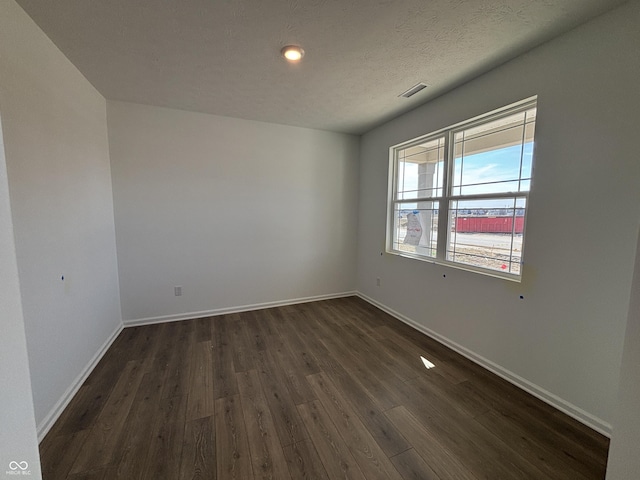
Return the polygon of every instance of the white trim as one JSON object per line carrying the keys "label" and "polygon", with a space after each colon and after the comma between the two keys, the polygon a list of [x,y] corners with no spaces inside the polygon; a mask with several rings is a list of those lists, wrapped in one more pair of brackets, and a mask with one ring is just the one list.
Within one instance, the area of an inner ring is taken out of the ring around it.
{"label": "white trim", "polygon": [[299,298],[276,301],[232,307],[227,307],[203,311],[191,312],[169,315],[128,320],[123,321],[124,327],[136,326],[162,323],[214,316],[225,314],[243,312],[303,303],[353,296],[358,294],[354,291],[345,292]]}
{"label": "white trim", "polygon": [[120,323],[103,344],[85,367],[72,383],[66,391],[37,427],[38,442],[41,442],[67,406],[87,379],[98,363],[123,329],[122,323]]}
{"label": "white trim", "polygon": [[475,363],[497,375],[548,404],[598,432],[610,438],[612,431],[612,425],[535,384],[497,364],[422,325],[415,321],[358,291],[357,296],[417,330],[462,355]]}
{"label": "white trim", "polygon": [[471,118],[437,130],[420,136],[415,138],[406,140],[391,146],[390,149],[396,149],[401,147],[406,148],[424,143],[434,137],[442,136],[446,132],[474,127],[485,122],[489,119],[497,119],[525,110],[537,104],[538,94],[533,96],[476,116]]}

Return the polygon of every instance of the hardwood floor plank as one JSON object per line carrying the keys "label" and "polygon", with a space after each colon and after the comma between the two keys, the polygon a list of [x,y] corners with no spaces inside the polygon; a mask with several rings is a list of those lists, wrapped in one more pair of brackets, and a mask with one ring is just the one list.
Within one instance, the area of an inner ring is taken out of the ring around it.
{"label": "hardwood floor plank", "polygon": [[538,459],[535,465],[551,478],[556,475],[558,466],[562,466],[565,477],[580,480],[592,477],[597,473],[604,479],[605,469],[598,469],[583,462],[576,461],[575,457],[566,454],[547,439],[534,438],[528,430],[515,423],[506,421],[504,417],[494,411],[490,411],[475,419],[487,429],[508,443],[519,452],[527,452],[527,456],[532,456]]}
{"label": "hardwood floor plank", "polygon": [[243,312],[239,315],[245,322],[246,325],[250,343],[252,346],[252,351],[257,352],[264,351],[266,348],[262,330],[260,328],[261,319],[259,317],[255,312]]}
{"label": "hardwood floor plank", "polygon": [[232,354],[234,368],[234,372],[245,372],[255,368],[255,354],[253,350],[246,321],[238,314],[230,316],[230,323],[231,345],[234,346]]}
{"label": "hardwood floor plank", "polygon": [[274,356],[287,372],[287,376],[293,385],[299,385],[293,389],[300,390],[302,388],[300,395],[304,397],[303,401],[308,401],[314,399],[309,394],[306,384],[303,380],[306,375],[314,373],[318,373],[320,369],[315,359],[305,348],[298,350],[302,343],[296,334],[292,324],[295,320],[291,317],[285,318],[282,313],[281,309],[270,309],[264,313],[270,321],[280,341],[280,345],[276,348],[270,349]]}
{"label": "hardwood floor plank", "polygon": [[166,347],[171,348],[169,357],[164,352],[159,354],[155,363],[156,369],[164,371],[164,386],[162,394],[162,399],[188,395],[190,388],[189,384],[191,360],[191,351],[194,341],[194,335],[193,324],[189,322],[172,322],[167,325],[170,342]]}
{"label": "hardwood floor plank", "polygon": [[307,375],[317,373],[321,371],[320,367],[316,359],[303,342],[298,333],[301,327],[305,323],[298,324],[305,321],[305,317],[290,306],[273,309],[273,316],[276,320],[276,328],[292,358],[303,375]]}
{"label": "hardwood floor plank", "polygon": [[180,461],[186,421],[187,395],[161,399],[153,430],[150,439],[151,440],[142,479],[154,480],[161,479],[174,479],[179,477]]}
{"label": "hardwood floor plank", "polygon": [[441,480],[441,479],[413,448],[412,448],[390,458],[392,462],[405,480]]}
{"label": "hardwood floor plank", "polygon": [[307,383],[303,372],[296,363],[289,353],[282,347],[266,350],[260,353],[260,362],[268,364],[273,374],[277,376],[277,380],[286,386],[295,405],[296,404],[305,403],[314,399],[315,396]]}
{"label": "hardwood floor plank", "polygon": [[[410,448],[410,444],[406,440],[382,412],[383,411],[356,376],[349,374],[342,366],[338,360],[340,357],[334,357],[316,337],[322,335],[322,330],[314,326],[315,321],[310,310],[313,304],[306,304],[301,313],[306,319],[305,329],[300,329],[301,339],[318,360],[322,369],[341,390],[345,392],[363,421],[378,443],[388,456],[392,456]],[[309,332],[315,332],[314,336]]]}
{"label": "hardwood floor plank", "polygon": [[594,455],[591,455],[596,464],[606,468],[606,461],[610,440],[606,437],[602,435],[574,419],[546,404],[545,405],[549,417],[550,427],[557,432],[572,445],[578,445],[582,447],[580,454],[585,451],[598,452]]}
{"label": "hardwood floor plank", "polygon": [[[394,331],[386,326],[383,326],[376,329],[384,338],[380,342],[394,359],[416,372],[418,376],[422,376],[427,372],[433,375],[441,375],[453,385],[469,379],[462,369],[452,365],[437,354],[437,351],[427,349],[419,345]],[[421,357],[437,365],[434,369],[427,371],[421,361]]]}
{"label": "hardwood floor plank", "polygon": [[118,376],[114,373],[105,374],[105,383],[95,382],[92,384],[83,384],[54,425],[47,436],[52,438],[64,435],[70,435],[74,433],[91,429],[104,406],[114,386]]}
{"label": "hardwood floor plank", "polygon": [[153,347],[143,359],[145,362],[145,371],[157,371],[162,369],[162,364],[166,365],[171,354],[176,346],[177,338],[172,338],[172,325],[177,322],[173,322],[171,323],[165,323],[157,325],[148,325],[151,329],[155,327],[155,330],[151,330],[148,334],[155,337],[156,341]]}
{"label": "hardwood floor plank", "polygon": [[81,473],[100,466],[105,466],[113,461],[118,439],[126,425],[126,420],[143,375],[142,362],[135,360],[127,363],[102,410],[90,432],[71,470],[71,474]]}
{"label": "hardwood floor plank", "polygon": [[379,371],[374,372],[367,363],[367,361],[354,355],[350,345],[344,342],[340,337],[341,327],[333,331],[330,326],[324,325],[318,321],[322,334],[321,341],[333,357],[340,359],[340,365],[354,378],[363,385],[364,390],[373,402],[377,405],[380,410],[384,411],[399,405],[397,398],[380,379],[377,375]]}
{"label": "hardwood floor plank", "polygon": [[195,342],[199,343],[201,342],[212,341],[212,331],[211,324],[214,320],[213,317],[203,317],[190,321],[194,322],[195,338]]}
{"label": "hardwood floor plank", "polygon": [[309,432],[310,437],[328,474],[331,479],[345,479],[362,480],[366,479],[349,450],[345,440],[341,437],[333,423],[318,400],[309,403],[298,405],[297,408]]}
{"label": "hardwood floor plank", "polygon": [[[414,357],[412,362],[403,362],[401,357],[394,356],[393,353],[388,350],[383,342],[375,340],[353,324],[349,324],[343,327],[343,337],[346,342],[348,340],[353,352],[363,358],[367,358],[369,365],[372,370],[377,370],[380,366],[392,373],[401,380],[406,382],[410,381],[424,373],[426,370],[420,362],[419,356]],[[417,367],[423,367],[422,370]]]}
{"label": "hardwood floor plank", "polygon": [[[124,328],[114,341],[92,373],[97,375],[92,378],[101,378],[100,375],[111,368],[114,363],[119,362],[123,365],[130,360],[127,355],[137,335],[137,331],[133,328]],[[91,375],[85,384],[90,383]]]}
{"label": "hardwood floor plank", "polygon": [[355,302],[356,298],[349,297],[335,299],[327,304],[336,312],[338,316],[352,326],[355,327],[368,337],[375,339],[379,338],[376,333],[376,328],[384,324],[380,319],[380,314],[370,314],[366,309],[361,309],[358,302]]}
{"label": "hardwood floor plank", "polygon": [[186,422],[180,465],[180,473],[178,479],[183,480],[216,480],[217,476],[216,466],[217,462],[216,451],[215,428],[214,416],[210,416]]}
{"label": "hardwood floor plank", "polygon": [[390,479],[401,480],[400,476],[393,465],[353,410],[326,375],[321,372],[307,377],[320,402],[331,418],[337,430],[346,442],[348,447],[366,478],[385,480]]}
{"label": "hardwood floor plank", "polygon": [[64,434],[69,434],[90,429],[94,424],[116,383],[128,360],[122,353],[131,349],[138,332],[125,329],[119,335],[73,398],[50,430],[49,435],[53,437]]}
{"label": "hardwood floor plank", "polygon": [[608,439],[590,430],[588,435],[582,434],[580,430],[571,427],[574,420],[564,414],[560,417],[555,416],[556,410],[527,393],[518,389],[501,378],[494,376],[485,378],[483,374],[480,378],[461,383],[457,388],[464,388],[464,395],[476,401],[490,406],[492,411],[498,414],[507,422],[519,428],[524,428],[535,441],[560,448],[566,457],[578,459],[579,463],[584,463],[593,472],[594,478],[602,478],[597,472],[602,472],[606,470],[606,466]]}
{"label": "hardwood floor plank", "polygon": [[315,448],[310,440],[306,440],[297,442],[284,447],[283,449],[289,468],[292,480],[330,480],[319,456]]}
{"label": "hardwood floor plank", "polygon": [[69,475],[71,469],[77,457],[89,434],[88,430],[73,433],[50,438],[48,437],[40,444],[41,454],[41,465],[43,478],[49,480],[66,479]]}
{"label": "hardwood floor plank", "polygon": [[282,382],[278,381],[279,376],[277,369],[272,362],[268,360],[268,352],[264,351],[259,353],[258,373],[265,396],[273,417],[275,426],[282,446],[284,446],[303,440],[307,438],[307,434],[288,389]]}
{"label": "hardwood floor plank", "polygon": [[422,423],[407,410],[403,405],[390,410],[385,413],[396,426],[407,438],[429,467],[428,471],[422,472],[425,478],[432,470],[437,476],[443,480],[478,480],[469,468],[460,461],[456,455],[441,444],[437,435],[425,428]]}
{"label": "hardwood floor plank", "polygon": [[[456,410],[447,411],[444,405],[433,405],[438,401],[425,400],[431,392],[425,386],[415,386],[401,393],[404,397],[403,404],[413,415],[424,426],[437,438],[439,443],[461,461],[479,478],[507,478],[520,479],[525,478],[544,479],[548,477],[532,463],[521,456],[509,446],[478,423],[471,417],[462,415]],[[410,440],[414,447],[422,454],[418,446]],[[438,475],[442,476],[440,471],[434,468]],[[430,461],[425,459],[430,466]]]}
{"label": "hardwood floor plank", "polygon": [[144,371],[147,372],[153,368],[155,355],[160,346],[160,342],[164,340],[164,336],[163,333],[165,329],[164,325],[157,326],[155,325],[146,325],[141,327],[137,341],[132,347],[132,350],[137,353],[132,356],[142,362]]}
{"label": "hardwood floor plank", "polygon": [[294,319],[293,325],[289,324],[288,327],[282,327],[281,336],[285,341],[285,345],[289,348],[290,353],[295,362],[297,367],[303,375],[318,373],[322,370],[321,369],[316,358],[304,344],[296,330],[294,330],[296,322]]}
{"label": "hardwood floor plank", "polygon": [[252,465],[244,419],[241,405],[240,394],[217,399],[215,405],[216,456],[217,460],[217,478],[227,480],[250,480],[255,478],[253,474]]}
{"label": "hardwood floor plank", "polygon": [[339,360],[328,350],[322,341],[322,336],[315,330],[319,328],[311,317],[305,320],[305,328],[299,330],[299,336],[305,346],[313,355],[321,371],[334,373],[336,375],[342,375],[349,376]]}
{"label": "hardwood floor plank", "polygon": [[[65,478],[69,480],[112,480],[117,478],[116,470],[114,466],[105,466],[105,467],[93,469],[87,472],[71,475]],[[46,480],[50,480],[47,477]]]}
{"label": "hardwood floor plank", "polygon": [[324,372],[339,389],[351,403],[352,408],[357,412],[360,418],[376,441],[385,453],[389,457],[406,450],[411,447],[409,443],[376,405],[372,402],[359,383],[355,382],[351,377],[343,375],[335,375],[334,372]]}
{"label": "hardwood floor plank", "polygon": [[161,372],[156,371],[145,374],[136,393],[130,410],[125,422],[126,427],[122,431],[116,443],[113,463],[116,467],[116,473],[119,478],[141,478],[145,465],[143,459],[147,457],[149,450],[149,438],[151,437],[154,423],[157,413],[163,387],[163,380]]}
{"label": "hardwood floor plank", "polygon": [[[459,368],[463,376],[461,380],[467,379],[466,375],[472,372],[486,372],[486,370],[468,359],[462,356],[443,344],[417,330],[411,326],[400,321],[383,312],[380,317],[384,320],[384,327],[397,334],[402,338],[413,343],[422,350],[440,362],[446,363],[449,368]],[[383,328],[378,329],[387,337],[388,332]]]}
{"label": "hardwood floor plank", "polygon": [[191,354],[191,361],[190,376],[187,409],[187,421],[214,415],[214,388],[213,369],[212,348],[211,341],[205,341],[194,344]]}
{"label": "hardwood floor plank", "polygon": [[346,305],[349,310],[353,310],[356,317],[362,319],[368,323],[373,330],[376,330],[376,327],[384,325],[390,322],[397,323],[397,320],[390,315],[374,306],[358,296],[352,296],[350,297],[345,297],[341,300]]}
{"label": "hardwood floor plank", "polygon": [[[411,411],[411,406],[415,405],[419,408],[424,407],[430,412],[436,414],[437,417],[450,418],[460,422],[466,421],[478,413],[476,410],[468,408],[467,401],[456,401],[456,399],[448,394],[447,388],[452,386],[447,381],[438,376],[427,376],[423,377],[419,377],[409,382],[400,382],[389,377],[381,377],[381,381],[388,381],[388,388],[395,396],[397,403],[407,406]],[[482,413],[487,410],[483,408]]]}
{"label": "hardwood floor plank", "polygon": [[[268,346],[276,347],[282,345],[282,340],[277,327],[278,319],[282,319],[282,317],[278,315],[274,315],[274,312],[278,311],[277,307],[273,308],[270,308],[257,311],[249,312],[248,313],[258,318],[258,325],[262,332]],[[269,343],[274,342],[276,343]]]}
{"label": "hardwood floor plank", "polygon": [[339,329],[350,323],[339,310],[337,303],[339,299],[332,301],[324,301],[314,302],[312,307],[316,313],[314,314],[321,316],[325,321],[328,326]]}
{"label": "hardwood floor plank", "polygon": [[251,454],[254,476],[260,479],[284,480],[290,478],[286,460],[275,427],[273,419],[261,386],[257,371],[252,370],[236,374],[240,393],[241,404],[247,431],[249,447]]}
{"label": "hardwood floor plank", "polygon": [[230,326],[229,318],[226,314],[215,318],[212,323],[213,345],[213,371],[214,375],[213,386],[213,393],[215,399],[236,395],[238,392],[233,361],[233,348],[231,343]]}

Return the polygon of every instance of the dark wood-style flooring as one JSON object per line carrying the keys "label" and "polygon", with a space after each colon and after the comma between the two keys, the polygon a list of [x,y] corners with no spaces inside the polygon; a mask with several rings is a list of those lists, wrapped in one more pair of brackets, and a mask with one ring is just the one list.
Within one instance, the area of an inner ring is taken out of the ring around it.
{"label": "dark wood-style flooring", "polygon": [[[66,479],[277,479],[603,479],[609,440],[358,298],[352,297],[250,312],[124,329],[40,445],[45,480]],[[420,357],[436,365],[428,370]]]}

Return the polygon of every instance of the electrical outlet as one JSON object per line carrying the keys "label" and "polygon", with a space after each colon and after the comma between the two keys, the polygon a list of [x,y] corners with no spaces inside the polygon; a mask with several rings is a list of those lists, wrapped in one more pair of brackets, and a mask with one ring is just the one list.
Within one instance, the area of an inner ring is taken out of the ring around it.
{"label": "electrical outlet", "polygon": [[380,287],[381,285],[381,280],[378,276],[378,278],[376,278],[376,286]]}
{"label": "electrical outlet", "polygon": [[174,295],[177,296],[182,296],[182,286],[174,286]]}

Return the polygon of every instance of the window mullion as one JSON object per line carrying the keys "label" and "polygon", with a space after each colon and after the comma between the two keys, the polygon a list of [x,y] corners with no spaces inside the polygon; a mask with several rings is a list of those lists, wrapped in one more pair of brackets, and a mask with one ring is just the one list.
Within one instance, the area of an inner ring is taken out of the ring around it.
{"label": "window mullion", "polygon": [[437,247],[436,258],[442,260],[446,259],[446,252],[448,240],[449,220],[449,198],[451,194],[451,187],[453,176],[453,151],[454,145],[452,132],[449,132],[445,137],[445,150],[443,174],[443,197],[439,204]]}

